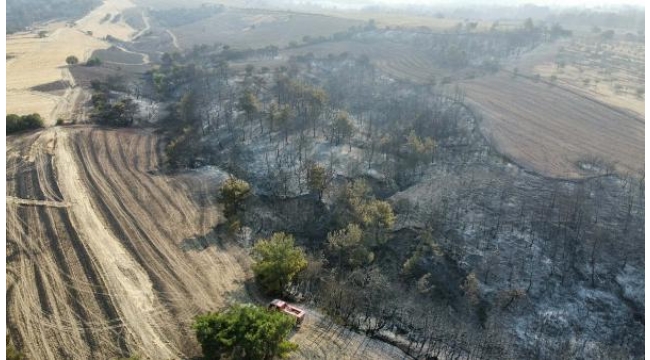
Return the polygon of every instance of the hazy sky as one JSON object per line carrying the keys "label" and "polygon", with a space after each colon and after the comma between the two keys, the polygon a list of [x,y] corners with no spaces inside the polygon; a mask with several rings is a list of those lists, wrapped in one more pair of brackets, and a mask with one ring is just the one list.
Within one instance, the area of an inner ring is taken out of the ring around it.
{"label": "hazy sky", "polygon": [[528,4],[562,6],[580,6],[580,5],[592,7],[601,6],[624,5],[638,5],[643,6],[647,0],[595,0],[591,1],[571,0],[463,0],[459,1],[447,0],[374,0],[365,0],[364,3],[369,3],[373,2],[378,3],[398,5],[410,4],[425,5],[464,5],[468,4],[477,5],[519,5]]}

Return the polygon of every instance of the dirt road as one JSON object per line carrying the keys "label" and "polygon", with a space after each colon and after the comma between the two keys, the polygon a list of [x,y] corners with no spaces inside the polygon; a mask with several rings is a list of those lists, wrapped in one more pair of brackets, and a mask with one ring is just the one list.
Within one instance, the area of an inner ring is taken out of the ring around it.
{"label": "dirt road", "polygon": [[[219,222],[220,210],[214,198],[219,183],[200,173],[172,176],[157,174],[161,150],[159,139],[150,131],[133,129],[111,130],[83,126],[51,128],[33,133],[7,137],[7,306],[8,326],[14,339],[30,359],[72,359],[109,358],[137,354],[144,358],[162,359],[195,357],[201,353],[190,327],[194,315],[217,309],[233,301],[252,302],[244,284],[250,276],[249,257],[244,249],[216,237],[212,227]],[[296,358],[340,359],[345,358],[399,358],[399,350],[337,326],[312,311],[304,327],[292,337],[301,346]]]}

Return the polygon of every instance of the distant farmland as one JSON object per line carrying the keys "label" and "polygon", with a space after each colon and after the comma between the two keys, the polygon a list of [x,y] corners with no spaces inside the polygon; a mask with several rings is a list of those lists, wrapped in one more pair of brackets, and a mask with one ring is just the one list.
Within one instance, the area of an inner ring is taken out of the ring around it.
{"label": "distant farmland", "polygon": [[301,43],[305,35],[314,38],[321,36],[329,36],[337,32],[346,31],[351,27],[361,25],[365,22],[320,15],[298,14],[256,10],[228,9],[209,18],[169,29],[177,36],[180,47],[185,48],[191,48],[195,45],[221,43],[237,48],[258,48],[270,45],[285,46],[292,42]]}
{"label": "distant farmland", "polygon": [[[536,82],[524,77],[513,78],[508,72],[501,72],[495,76],[480,76],[474,79],[462,80],[458,83],[466,93],[468,99],[484,118],[481,129],[491,142],[505,155],[527,168],[549,176],[573,178],[594,175],[593,171],[585,168],[585,162],[600,160],[613,165],[621,172],[636,172],[644,170],[644,119],[626,108],[620,108],[597,97],[561,83],[555,86],[546,81]],[[367,55],[376,66],[387,75],[395,79],[424,83],[433,80],[439,84],[445,73],[424,50],[388,39],[371,40],[349,40],[311,45],[282,52],[286,57],[310,53],[319,56],[336,55],[347,52],[351,55]],[[452,74],[452,84],[464,75]]]}
{"label": "distant farmland", "polygon": [[537,83],[520,77],[513,79],[509,74],[501,73],[495,76],[484,77],[462,83],[468,98],[483,114],[482,129],[499,150],[524,166],[546,175],[562,177],[576,177],[591,175],[577,165],[581,162],[598,158],[615,165],[618,170],[625,172],[635,172],[644,170],[644,120],[573,92],[541,82]]}

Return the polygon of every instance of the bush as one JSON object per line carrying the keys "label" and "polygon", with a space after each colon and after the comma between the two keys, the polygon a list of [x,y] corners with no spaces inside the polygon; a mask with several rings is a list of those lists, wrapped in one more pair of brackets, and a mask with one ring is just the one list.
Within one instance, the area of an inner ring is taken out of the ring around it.
{"label": "bush", "polygon": [[234,359],[264,360],[279,357],[285,357],[288,353],[297,349],[297,345],[286,340],[295,323],[294,319],[283,313],[274,311],[269,311],[262,307],[238,304],[223,311],[198,316],[192,326],[196,332],[196,337],[201,346],[204,358],[209,359],[219,359],[223,358]]}
{"label": "bush", "polygon": [[21,131],[42,128],[43,126],[43,121],[40,115],[36,113],[29,115],[25,115],[19,116],[15,114],[10,114],[6,116],[6,128],[7,134],[10,134]]}
{"label": "bush", "polygon": [[64,119],[60,118],[59,117],[56,121],[56,125],[59,126],[64,125],[65,121]]}
{"label": "bush", "polygon": [[86,62],[86,66],[99,66],[103,63],[102,62],[99,58],[95,57],[92,57]]}
{"label": "bush", "polygon": [[73,55],[71,55],[66,58],[66,63],[69,65],[73,65],[78,64],[79,61],[77,57]]}

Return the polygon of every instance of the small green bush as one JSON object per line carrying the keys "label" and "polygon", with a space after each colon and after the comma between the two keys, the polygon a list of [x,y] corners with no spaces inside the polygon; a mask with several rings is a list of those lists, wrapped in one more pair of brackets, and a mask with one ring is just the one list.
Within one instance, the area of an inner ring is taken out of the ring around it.
{"label": "small green bush", "polygon": [[95,57],[92,57],[86,62],[86,66],[99,66],[103,63],[102,62],[99,58]]}

